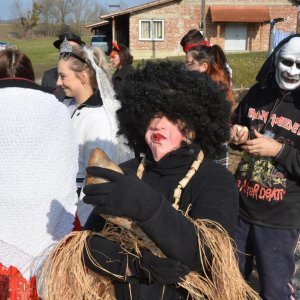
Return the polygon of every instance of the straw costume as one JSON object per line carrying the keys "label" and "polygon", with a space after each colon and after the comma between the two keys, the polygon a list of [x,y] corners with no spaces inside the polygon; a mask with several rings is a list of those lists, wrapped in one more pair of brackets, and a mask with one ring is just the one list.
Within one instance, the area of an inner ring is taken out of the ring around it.
{"label": "straw costume", "polygon": [[[238,205],[237,192],[233,177],[225,168],[204,157],[209,154],[218,153],[229,135],[229,105],[224,99],[224,95],[206,75],[195,72],[186,72],[180,64],[166,63],[154,64],[150,63],[127,79],[120,96],[122,107],[117,113],[120,124],[120,132],[126,136],[130,145],[145,155],[143,159],[134,159],[120,165],[124,175],[106,168],[90,167],[86,170],[90,176],[104,178],[110,182],[88,185],[84,188],[85,202],[96,206],[86,224],[85,231],[61,242],[61,248],[52,254],[48,262],[48,269],[64,271],[67,282],[87,299],[200,299],[204,296],[208,299],[256,299],[256,295],[240,276],[231,241],[227,231],[231,233],[237,217]],[[166,120],[166,124],[181,124],[181,132],[187,138],[178,149],[171,151],[157,161],[145,140],[145,134],[154,117]],[[126,217],[134,221],[133,227],[137,227],[148,236],[138,240],[138,233],[106,223],[103,229],[104,220],[98,213],[122,217]],[[53,276],[52,280],[45,280],[45,289],[52,290],[59,287]],[[73,266],[75,262],[70,256],[77,257],[76,271]],[[71,289],[61,286],[65,293],[69,293]],[[78,263],[81,259],[89,271]],[[67,259],[61,253],[65,246]],[[44,274],[52,275],[46,269]],[[73,279],[77,277],[76,285]]]}

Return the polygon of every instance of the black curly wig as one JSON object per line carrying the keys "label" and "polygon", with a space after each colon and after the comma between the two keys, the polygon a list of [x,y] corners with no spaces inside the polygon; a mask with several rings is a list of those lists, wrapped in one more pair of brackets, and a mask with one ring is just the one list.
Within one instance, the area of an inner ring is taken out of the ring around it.
{"label": "black curly wig", "polygon": [[145,135],[147,127],[151,119],[157,114],[163,114],[171,121],[175,123],[180,119],[186,126],[185,130],[192,130],[196,133],[194,142],[199,144],[207,157],[214,158],[221,153],[224,147],[223,145],[229,138],[229,128],[230,106],[224,93],[218,87],[206,74],[195,72],[187,71],[181,63],[166,61],[165,62],[155,63],[148,62],[144,67],[139,67],[136,72],[126,78],[117,98],[121,101],[121,107],[117,112],[120,127],[119,134],[123,134],[127,137],[129,145],[138,153],[142,153],[146,151],[148,147],[145,141]]}

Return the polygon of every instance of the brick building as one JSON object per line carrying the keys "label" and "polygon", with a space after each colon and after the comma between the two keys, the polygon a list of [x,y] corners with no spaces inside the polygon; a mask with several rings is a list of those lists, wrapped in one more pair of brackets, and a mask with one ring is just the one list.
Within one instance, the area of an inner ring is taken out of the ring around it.
{"label": "brick building", "polygon": [[210,44],[217,43],[226,51],[267,51],[269,46],[270,20],[281,20],[275,24],[276,29],[285,32],[295,32],[297,27],[298,9],[298,1],[288,0],[157,0],[144,4],[101,16],[101,22],[86,26],[97,34],[107,34],[110,40],[115,40],[128,46],[135,58],[163,58],[167,56],[173,56],[182,55],[182,50],[179,43],[183,35],[192,28],[201,28]]}

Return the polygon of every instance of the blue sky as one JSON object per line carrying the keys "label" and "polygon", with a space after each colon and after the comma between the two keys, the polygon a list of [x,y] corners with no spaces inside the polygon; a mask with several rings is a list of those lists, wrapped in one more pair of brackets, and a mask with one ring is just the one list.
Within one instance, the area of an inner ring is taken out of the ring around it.
{"label": "blue sky", "polygon": [[[13,16],[12,10],[12,6],[13,0],[0,0],[0,19],[6,20],[12,18]],[[124,0],[122,1],[126,3],[131,6],[132,6],[147,2],[151,2],[151,0]],[[32,5],[33,0],[20,0],[20,2],[24,8],[30,8]],[[96,0],[100,3],[111,4],[117,4],[120,2],[117,0]]]}
{"label": "blue sky", "polygon": [[[1,0],[0,3],[0,19],[7,20],[7,19],[11,19],[13,16],[12,10],[12,6],[13,0]],[[24,5],[24,7],[30,7],[32,3],[32,0],[22,0],[22,5]]]}

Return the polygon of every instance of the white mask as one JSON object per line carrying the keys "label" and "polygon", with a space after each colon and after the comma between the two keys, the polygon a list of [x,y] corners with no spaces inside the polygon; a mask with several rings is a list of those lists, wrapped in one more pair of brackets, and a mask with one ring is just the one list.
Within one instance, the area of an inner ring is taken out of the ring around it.
{"label": "white mask", "polygon": [[300,37],[294,37],[289,41],[285,44],[281,48],[276,55],[276,70],[275,77],[278,84],[281,89],[288,90],[294,90],[300,86]]}

